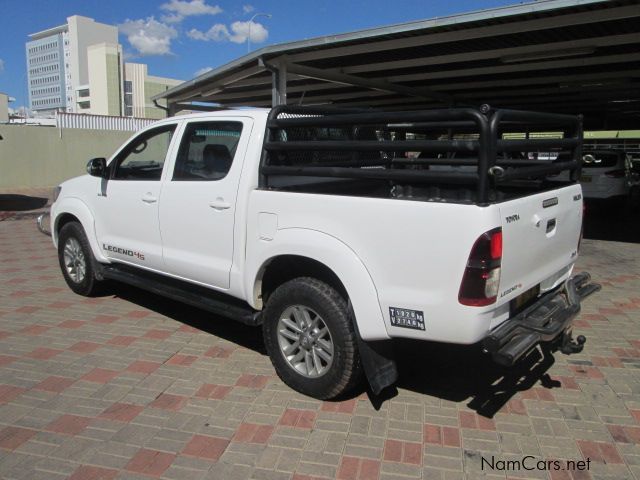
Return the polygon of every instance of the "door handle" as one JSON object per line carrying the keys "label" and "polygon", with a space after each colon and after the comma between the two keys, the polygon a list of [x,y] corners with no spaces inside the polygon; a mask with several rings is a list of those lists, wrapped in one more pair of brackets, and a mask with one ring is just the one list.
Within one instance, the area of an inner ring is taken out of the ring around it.
{"label": "door handle", "polygon": [[231,205],[230,203],[226,202],[221,198],[219,198],[209,203],[209,206],[214,209],[219,211],[228,209],[232,206]]}
{"label": "door handle", "polygon": [[153,196],[150,194],[146,194],[140,199],[144,202],[148,204],[154,203],[157,202],[157,198]]}
{"label": "door handle", "polygon": [[556,225],[556,219],[554,218],[549,220],[548,220],[546,228],[546,233],[550,233],[551,232],[555,229]]}

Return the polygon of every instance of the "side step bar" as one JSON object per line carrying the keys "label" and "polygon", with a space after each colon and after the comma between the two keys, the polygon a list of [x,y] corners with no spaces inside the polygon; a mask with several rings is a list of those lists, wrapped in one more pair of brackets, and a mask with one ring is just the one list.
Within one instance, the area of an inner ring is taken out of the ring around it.
{"label": "side step bar", "polygon": [[100,264],[100,274],[105,278],[128,284],[141,289],[197,307],[217,315],[237,321],[247,325],[256,326],[261,324],[261,312],[254,310],[244,302],[228,295],[203,287],[172,278],[122,265],[108,265]]}
{"label": "side step bar", "polygon": [[561,340],[561,346],[560,350],[564,353],[575,353],[581,351],[586,339],[580,335],[577,339],[577,343],[572,342],[570,334],[566,333],[575,317],[580,311],[580,301],[601,288],[599,284],[590,283],[590,274],[583,272],[567,280],[564,285],[545,295],[533,304],[517,315],[505,321],[491,332],[483,341],[484,350],[492,354],[494,361],[505,366],[512,366],[524,355],[540,343]]}

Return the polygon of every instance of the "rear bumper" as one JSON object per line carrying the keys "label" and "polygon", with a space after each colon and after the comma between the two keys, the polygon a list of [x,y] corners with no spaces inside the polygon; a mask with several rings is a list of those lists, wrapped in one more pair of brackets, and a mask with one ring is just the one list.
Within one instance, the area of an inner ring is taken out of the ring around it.
{"label": "rear bumper", "polygon": [[507,320],[494,329],[483,341],[483,347],[487,352],[492,354],[493,360],[502,365],[509,366],[514,364],[524,355],[541,343],[562,343],[563,351],[567,352],[573,348],[575,352],[581,350],[581,346],[567,347],[564,342],[571,342],[570,330],[573,320],[580,311],[580,303],[582,299],[601,288],[599,284],[590,283],[590,277],[588,273],[581,273],[569,279],[562,285],[543,296],[534,303],[518,314]]}

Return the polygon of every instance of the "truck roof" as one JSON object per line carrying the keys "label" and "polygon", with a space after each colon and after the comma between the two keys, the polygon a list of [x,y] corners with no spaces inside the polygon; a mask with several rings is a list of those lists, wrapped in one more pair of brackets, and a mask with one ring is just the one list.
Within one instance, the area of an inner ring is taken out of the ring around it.
{"label": "truck roof", "polygon": [[220,116],[226,116],[230,115],[241,116],[245,116],[253,118],[264,118],[272,110],[268,108],[242,108],[240,109],[224,109],[209,111],[198,112],[182,115],[178,115],[161,120],[160,122],[176,120],[177,119],[185,119],[209,117],[214,118]]}

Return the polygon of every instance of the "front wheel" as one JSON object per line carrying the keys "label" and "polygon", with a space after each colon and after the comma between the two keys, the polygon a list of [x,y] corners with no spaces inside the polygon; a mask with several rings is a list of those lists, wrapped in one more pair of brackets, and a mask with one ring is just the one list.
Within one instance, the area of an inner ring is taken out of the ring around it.
{"label": "front wheel", "polygon": [[95,276],[93,260],[93,255],[87,238],[83,228],[79,222],[69,222],[61,228],[58,238],[58,253],[59,263],[65,280],[70,289],[79,295],[88,296],[92,296],[100,292],[101,283]]}
{"label": "front wheel", "polygon": [[362,371],[358,354],[356,336],[345,299],[334,289],[325,283],[309,277],[300,277],[287,282],[278,287],[269,298],[263,316],[263,334],[267,351],[278,375],[288,386],[302,393],[318,399],[330,399],[348,391],[358,383],[362,375]]}

